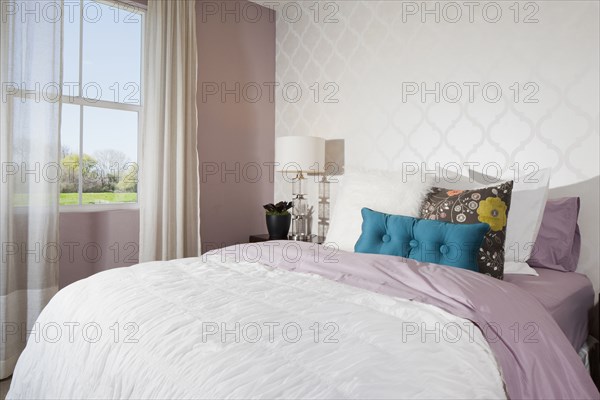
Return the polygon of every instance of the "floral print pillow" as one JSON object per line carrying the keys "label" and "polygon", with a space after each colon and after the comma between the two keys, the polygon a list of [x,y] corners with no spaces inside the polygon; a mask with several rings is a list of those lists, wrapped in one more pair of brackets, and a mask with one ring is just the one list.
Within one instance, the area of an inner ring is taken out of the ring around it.
{"label": "floral print pillow", "polygon": [[512,192],[513,182],[509,181],[495,186],[472,190],[452,190],[436,187],[432,188],[422,204],[420,214],[421,218],[436,220],[461,224],[467,224],[483,222],[490,225],[490,229],[484,237],[478,256],[478,261],[479,272],[486,274],[499,279],[503,279],[504,255],[504,246],[506,235],[506,227]]}

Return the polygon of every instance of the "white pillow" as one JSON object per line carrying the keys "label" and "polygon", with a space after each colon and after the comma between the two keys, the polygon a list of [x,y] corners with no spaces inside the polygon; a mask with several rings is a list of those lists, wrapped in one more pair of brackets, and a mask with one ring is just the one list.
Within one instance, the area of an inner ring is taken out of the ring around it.
{"label": "white pillow", "polygon": [[430,185],[447,189],[462,190],[478,189],[481,188],[481,183],[475,179],[477,176],[481,177],[481,175],[471,170],[468,177],[461,174],[462,171],[458,171],[454,169],[447,169],[442,167],[437,169],[437,173],[435,177],[431,179]]}
{"label": "white pillow", "polygon": [[327,236],[325,242],[335,244],[342,250],[354,252],[354,247],[361,234],[362,224],[361,208],[366,207],[381,212],[391,214],[418,217],[421,204],[431,186],[422,179],[420,174],[405,176],[400,172],[368,171],[369,172],[350,171],[345,174],[337,194]]}
{"label": "white pillow", "polygon": [[512,192],[510,209],[507,222],[505,248],[505,255],[504,274],[522,274],[539,276],[537,272],[526,263],[529,258],[539,231],[548,194],[550,174],[550,167],[528,173],[521,170],[517,175],[512,172],[503,176],[500,180],[476,173],[475,178],[478,182],[487,185],[501,181],[513,180],[514,184]]}

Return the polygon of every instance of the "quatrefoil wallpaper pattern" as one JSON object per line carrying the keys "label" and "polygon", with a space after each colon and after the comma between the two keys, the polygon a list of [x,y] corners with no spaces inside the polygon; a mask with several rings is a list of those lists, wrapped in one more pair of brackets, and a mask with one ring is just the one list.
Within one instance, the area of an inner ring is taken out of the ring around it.
{"label": "quatrefoil wallpaper pattern", "polygon": [[[530,162],[553,168],[552,187],[584,181],[599,174],[599,3],[590,1],[477,2],[470,9],[459,1],[448,7],[445,2],[365,1],[338,1],[277,3],[277,79],[280,89],[276,103],[276,135],[312,135],[345,140],[345,165],[395,170],[404,162],[425,162],[429,164],[455,162],[495,163],[505,169]],[[280,181],[276,186],[276,195],[286,197]]]}

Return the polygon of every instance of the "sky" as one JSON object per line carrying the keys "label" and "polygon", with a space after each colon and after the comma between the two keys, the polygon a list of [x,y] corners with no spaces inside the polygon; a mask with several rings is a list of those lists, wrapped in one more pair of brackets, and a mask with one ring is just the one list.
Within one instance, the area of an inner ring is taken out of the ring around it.
{"label": "sky", "polygon": [[[85,0],[83,8],[83,43],[82,72],[84,96],[108,101],[139,105],[141,97],[140,88],[141,39],[142,33],[141,17],[130,10],[119,10],[112,5]],[[137,148],[138,122],[137,113],[128,111],[111,110],[83,106],[83,152],[92,155],[99,150],[114,149],[124,152],[131,161],[137,161]],[[79,54],[80,4],[78,0],[67,0],[65,9],[64,48],[64,94],[68,95],[70,90],[77,95],[77,83],[79,79]],[[75,153],[79,147],[79,136],[80,114],[79,106],[63,104],[62,145],[68,147]]]}

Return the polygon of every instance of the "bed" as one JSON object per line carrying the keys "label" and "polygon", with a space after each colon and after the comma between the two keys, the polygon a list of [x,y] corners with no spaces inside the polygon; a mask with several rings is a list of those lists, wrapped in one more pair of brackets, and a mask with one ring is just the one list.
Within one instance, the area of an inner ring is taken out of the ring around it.
{"label": "bed", "polygon": [[[515,285],[472,272],[388,256],[350,253],[305,243],[271,242],[227,248],[202,258],[150,263],[124,269],[107,271],[67,287],[56,295],[37,321],[40,335],[47,340],[30,341],[17,366],[8,398],[395,398],[399,396],[416,398],[595,398],[599,395],[576,353],[552,316],[535,299]],[[59,327],[74,326],[72,336],[61,327],[58,338],[51,327]],[[271,336],[265,329],[276,322]],[[262,327],[262,337],[257,339],[258,326]]]}
{"label": "bed", "polygon": [[539,301],[555,320],[576,350],[580,349],[585,343],[589,333],[588,322],[588,313],[594,305],[594,293],[591,281],[585,275],[574,272],[564,272],[541,268],[535,268],[539,276],[519,275],[505,275],[505,281],[512,283],[533,296]]}
{"label": "bed", "polygon": [[[354,252],[334,246],[288,241],[274,241],[233,246],[211,252],[197,258],[148,263],[126,268],[106,271],[68,286],[57,294],[41,314],[16,367],[8,399],[184,398],[282,398],[299,399],[364,398],[599,399],[600,395],[577,353],[587,334],[587,312],[594,302],[594,291],[588,278],[577,273],[536,268],[537,276],[505,274],[503,281],[479,272],[393,255]],[[390,190],[397,177],[367,176],[362,178],[363,192],[344,197],[359,202],[342,213],[344,223],[363,203],[389,196],[388,202],[370,207],[404,207],[395,212],[406,217],[420,208],[420,182]],[[361,225],[353,221],[336,231],[345,236],[333,243],[356,244]],[[372,189],[379,179],[380,191]]]}

